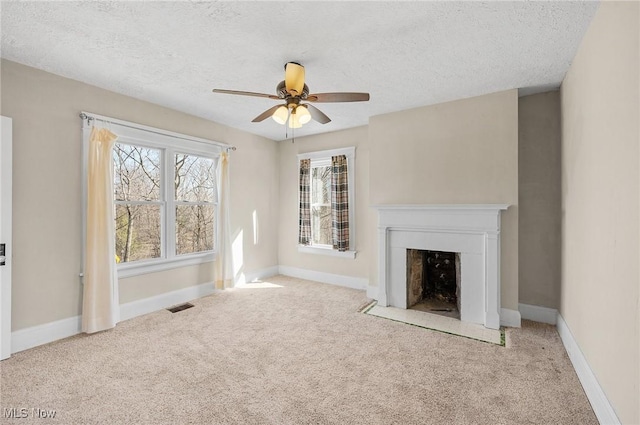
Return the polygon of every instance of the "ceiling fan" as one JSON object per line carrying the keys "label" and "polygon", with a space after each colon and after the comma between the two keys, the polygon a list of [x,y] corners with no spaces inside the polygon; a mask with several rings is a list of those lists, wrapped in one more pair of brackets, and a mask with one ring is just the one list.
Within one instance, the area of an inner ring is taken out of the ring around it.
{"label": "ceiling fan", "polygon": [[370,97],[368,93],[345,92],[331,93],[321,93],[309,94],[309,89],[305,82],[305,71],[303,66],[295,62],[287,62],[285,66],[285,79],[278,84],[276,90],[276,95],[242,91],[219,89],[213,89],[213,92],[238,95],[261,97],[284,101],[284,103],[270,108],[254,118],[251,122],[261,122],[270,117],[280,124],[288,124],[288,128],[298,128],[307,123],[312,119],[322,124],[328,123],[332,120],[321,111],[309,103],[349,102],[368,101]]}

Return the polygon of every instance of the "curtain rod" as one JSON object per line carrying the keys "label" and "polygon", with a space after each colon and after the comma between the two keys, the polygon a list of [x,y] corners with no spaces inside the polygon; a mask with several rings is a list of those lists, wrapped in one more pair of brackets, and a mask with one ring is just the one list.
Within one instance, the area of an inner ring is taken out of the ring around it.
{"label": "curtain rod", "polygon": [[142,130],[161,135],[168,136],[184,140],[201,143],[212,144],[225,148],[228,150],[236,151],[236,147],[231,145],[203,139],[195,138],[182,137],[176,133],[168,131],[156,131],[150,127],[124,121],[82,112],[78,115],[82,120],[86,119],[89,123],[92,120],[96,120],[115,124],[134,129]]}

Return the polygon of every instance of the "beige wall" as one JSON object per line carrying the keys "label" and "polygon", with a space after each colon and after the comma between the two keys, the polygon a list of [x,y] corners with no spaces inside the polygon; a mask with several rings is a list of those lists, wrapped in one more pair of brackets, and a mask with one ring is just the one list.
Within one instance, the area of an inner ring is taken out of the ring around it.
{"label": "beige wall", "polygon": [[639,70],[639,4],[635,2],[602,2],[585,36],[561,87],[562,135],[562,278],[560,311],[591,368],[622,423],[627,424],[640,424],[640,317],[639,297],[640,285],[639,257],[640,223]]}
{"label": "beige wall", "polygon": [[[81,287],[79,278],[81,250],[81,124],[78,114],[82,110],[235,145],[239,149],[232,154],[230,163],[232,232],[236,235],[242,230],[243,271],[248,272],[277,265],[277,248],[278,150],[275,142],[202,119],[11,62],[3,60],[1,68],[2,88],[1,113],[13,119],[14,154],[13,169],[13,266],[12,329],[16,330],[79,315],[81,310]],[[212,281],[213,263],[124,279],[120,283],[121,302],[127,302],[202,283]],[[259,224],[259,239],[255,245],[253,234],[253,214],[255,210]]]}
{"label": "beige wall", "polygon": [[[502,308],[518,310],[518,101],[516,89],[488,95],[372,117],[369,126],[370,158],[370,204],[445,204],[468,203],[504,203],[512,205],[502,217],[501,296]],[[373,256],[370,265],[371,284],[377,285],[377,257]],[[375,217],[369,230],[373,235],[377,234]]]}
{"label": "beige wall", "polygon": [[518,151],[518,177],[519,187],[518,198],[519,216],[518,220],[519,292],[519,303],[555,308],[559,307],[560,291],[561,212],[560,157],[561,144],[560,105],[559,90],[519,98],[518,117],[519,144]]}
{"label": "beige wall", "polygon": [[[289,266],[321,272],[368,279],[369,263],[372,236],[369,231],[369,159],[368,127],[364,126],[341,131],[300,138],[296,138],[295,142],[283,141],[279,143],[280,167],[280,195],[279,248],[278,252],[280,265]],[[298,252],[298,172],[299,168],[297,154],[346,147],[355,146],[355,201],[356,239],[355,248],[357,252],[355,259],[350,259]]]}

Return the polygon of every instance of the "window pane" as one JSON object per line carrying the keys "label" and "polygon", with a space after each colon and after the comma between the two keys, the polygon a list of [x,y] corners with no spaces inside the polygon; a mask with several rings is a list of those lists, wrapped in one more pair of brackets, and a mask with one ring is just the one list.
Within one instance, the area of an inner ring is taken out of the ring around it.
{"label": "window pane", "polygon": [[331,206],[312,206],[311,209],[312,234],[313,244],[319,244],[332,245],[332,234],[331,227],[332,223],[331,214]]}
{"label": "window pane", "polygon": [[161,256],[160,205],[136,205],[124,204],[122,205],[116,205],[116,216],[115,220],[116,234],[116,262],[121,263],[154,258],[158,258]]}
{"label": "window pane", "polygon": [[176,255],[213,250],[214,246],[214,205],[180,205],[176,207]]}
{"label": "window pane", "polygon": [[134,201],[156,201],[160,199],[160,168],[161,150],[123,144],[115,144],[113,149],[114,167],[114,182],[115,200]]}
{"label": "window pane", "polygon": [[215,202],[215,175],[214,160],[197,156],[184,154],[177,154],[175,157],[175,192],[176,200],[180,201],[195,202]]}
{"label": "window pane", "polygon": [[312,169],[311,184],[312,185],[311,192],[311,204],[330,204],[331,200],[331,167],[327,166],[322,167],[315,167]]}

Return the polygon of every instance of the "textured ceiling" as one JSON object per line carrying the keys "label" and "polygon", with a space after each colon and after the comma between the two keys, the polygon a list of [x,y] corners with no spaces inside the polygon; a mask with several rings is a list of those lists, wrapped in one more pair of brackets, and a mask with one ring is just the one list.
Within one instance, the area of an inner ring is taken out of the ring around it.
{"label": "textured ceiling", "polygon": [[1,2],[1,57],[198,116],[276,140],[285,139],[285,128],[270,120],[251,124],[253,118],[275,104],[273,100],[211,93],[212,87],[275,94],[275,87],[284,77],[283,64],[295,60],[306,66],[306,82],[312,92],[359,91],[371,93],[371,102],[339,104],[315,104],[334,120],[325,126],[314,121],[295,131],[297,137],[367,124],[370,116],[515,88],[526,94],[559,86],[598,5],[591,2],[183,2]]}

